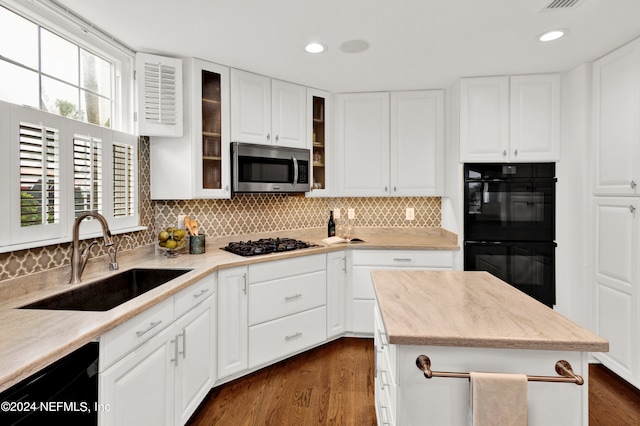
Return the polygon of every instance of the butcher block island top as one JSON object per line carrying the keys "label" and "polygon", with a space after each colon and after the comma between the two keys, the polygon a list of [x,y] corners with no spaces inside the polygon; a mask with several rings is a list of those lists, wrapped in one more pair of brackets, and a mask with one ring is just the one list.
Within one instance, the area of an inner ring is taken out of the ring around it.
{"label": "butcher block island top", "polygon": [[554,350],[588,352],[607,352],[609,347],[608,341],[575,323],[487,272],[400,270],[375,270],[372,275],[377,300],[389,343],[401,345],[423,345],[490,348]]}

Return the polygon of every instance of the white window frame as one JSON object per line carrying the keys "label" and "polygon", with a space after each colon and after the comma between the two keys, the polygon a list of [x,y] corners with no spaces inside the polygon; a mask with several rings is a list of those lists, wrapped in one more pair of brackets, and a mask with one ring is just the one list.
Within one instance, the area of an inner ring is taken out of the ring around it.
{"label": "white window frame", "polygon": [[54,1],[48,0],[0,0],[1,5],[64,38],[86,50],[104,58],[113,63],[114,67],[113,96],[112,101],[114,106],[111,121],[111,128],[122,132],[135,133],[134,117],[135,93],[134,81],[135,53],[132,49],[81,18]]}

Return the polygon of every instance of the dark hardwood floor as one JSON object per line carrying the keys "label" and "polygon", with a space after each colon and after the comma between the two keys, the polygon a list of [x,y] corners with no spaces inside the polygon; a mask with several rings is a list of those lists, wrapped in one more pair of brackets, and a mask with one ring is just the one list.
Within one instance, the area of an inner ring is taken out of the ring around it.
{"label": "dark hardwood floor", "polygon": [[[372,378],[373,364],[373,346],[371,339],[342,338],[315,349],[291,358],[224,385],[214,388],[190,421],[188,426],[265,425],[290,426],[326,425],[367,426],[376,424]],[[589,426],[625,426],[640,425],[640,391],[627,384],[601,365],[591,365],[589,395],[590,413]]]}
{"label": "dark hardwood floor", "polygon": [[640,391],[626,382],[602,365],[591,364],[589,368],[589,426],[598,426],[640,425]]}

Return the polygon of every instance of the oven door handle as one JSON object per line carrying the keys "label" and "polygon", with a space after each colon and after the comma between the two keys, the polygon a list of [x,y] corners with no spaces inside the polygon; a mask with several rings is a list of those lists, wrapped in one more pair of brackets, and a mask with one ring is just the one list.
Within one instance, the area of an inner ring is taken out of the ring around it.
{"label": "oven door handle", "polygon": [[511,242],[493,241],[465,241],[464,243],[465,245],[486,246],[498,246],[508,244]]}
{"label": "oven door handle", "polygon": [[294,175],[292,185],[293,188],[297,183],[298,181],[299,168],[298,167],[298,162],[295,156],[292,153],[291,158],[293,162],[294,171]]}

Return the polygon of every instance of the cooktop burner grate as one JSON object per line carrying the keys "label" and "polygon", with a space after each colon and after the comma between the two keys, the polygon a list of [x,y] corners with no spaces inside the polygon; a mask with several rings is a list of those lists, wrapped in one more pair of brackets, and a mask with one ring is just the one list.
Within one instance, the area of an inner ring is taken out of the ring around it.
{"label": "cooktop burner grate", "polygon": [[302,249],[318,246],[315,244],[289,238],[267,238],[255,241],[239,242],[230,242],[227,246],[222,248],[222,249],[241,256],[251,256],[264,254]]}

